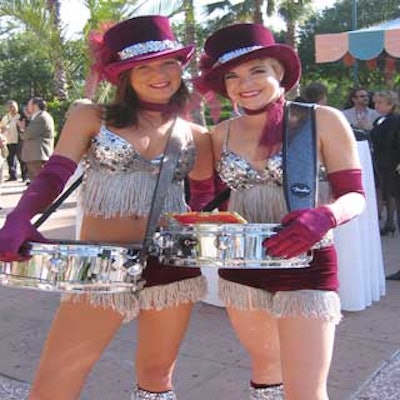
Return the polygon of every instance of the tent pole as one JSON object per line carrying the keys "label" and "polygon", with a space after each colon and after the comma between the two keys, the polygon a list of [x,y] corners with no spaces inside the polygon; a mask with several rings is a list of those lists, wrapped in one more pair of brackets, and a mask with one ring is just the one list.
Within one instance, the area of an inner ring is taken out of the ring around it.
{"label": "tent pole", "polygon": [[[357,0],[352,0],[352,30],[356,30],[358,28],[357,25],[357,19],[358,21],[357,12]],[[353,65],[353,82],[355,87],[358,86],[358,61],[356,58],[355,61]]]}

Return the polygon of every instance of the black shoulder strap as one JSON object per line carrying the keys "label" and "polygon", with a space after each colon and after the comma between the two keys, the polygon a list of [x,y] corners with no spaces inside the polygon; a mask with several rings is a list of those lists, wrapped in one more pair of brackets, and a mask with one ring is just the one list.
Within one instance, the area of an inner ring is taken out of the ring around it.
{"label": "black shoulder strap", "polygon": [[83,174],[78,178],[53,202],[43,213],[33,224],[34,228],[39,228],[59,207],[75,190],[82,182],[83,180]]}
{"label": "black shoulder strap", "polygon": [[231,190],[229,187],[228,187],[218,194],[200,210],[204,212],[208,212],[212,211],[217,208],[223,203],[227,200],[229,199]]}
{"label": "black shoulder strap", "polygon": [[315,207],[317,195],[317,171],[318,167],[316,137],[315,120],[315,105],[291,102],[286,102],[285,106],[283,148],[283,182],[285,198],[288,210],[291,211],[302,208],[311,208]]}
{"label": "black shoulder strap", "polygon": [[168,191],[168,187],[171,185],[178,161],[182,151],[183,146],[181,132],[183,121],[177,117],[173,122],[167,134],[169,137],[162,160],[156,183],[149,214],[141,253],[141,258],[143,262],[152,250],[153,236],[157,229],[160,216],[162,211],[162,207]]}

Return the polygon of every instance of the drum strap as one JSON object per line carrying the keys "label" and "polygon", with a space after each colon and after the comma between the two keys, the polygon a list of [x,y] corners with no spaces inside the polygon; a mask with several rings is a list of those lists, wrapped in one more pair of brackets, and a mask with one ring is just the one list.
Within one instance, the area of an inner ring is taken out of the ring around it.
{"label": "drum strap", "polygon": [[78,178],[54,201],[33,224],[34,228],[39,228],[50,216],[50,215],[56,211],[59,207],[72,193],[82,182],[83,180],[83,174]]}
{"label": "drum strap", "polygon": [[224,190],[217,195],[200,210],[204,212],[208,212],[212,211],[217,208],[223,203],[227,200],[229,199],[231,190],[230,188],[225,188]]}
{"label": "drum strap", "polygon": [[182,140],[182,136],[179,131],[182,126],[181,124],[177,124],[177,119],[175,119],[172,124],[167,134],[169,136],[165,151],[162,160],[159,173],[157,179],[150,210],[140,257],[141,262],[145,265],[145,262],[148,256],[152,251],[153,243],[153,237],[158,225],[159,219],[162,211],[162,207],[170,184],[171,184],[181,152],[183,145]]}
{"label": "drum strap", "polygon": [[287,207],[289,212],[301,208],[314,208],[316,203],[317,193],[317,175],[318,167],[315,122],[315,105],[291,102],[286,102],[285,107],[283,149],[283,186]]}

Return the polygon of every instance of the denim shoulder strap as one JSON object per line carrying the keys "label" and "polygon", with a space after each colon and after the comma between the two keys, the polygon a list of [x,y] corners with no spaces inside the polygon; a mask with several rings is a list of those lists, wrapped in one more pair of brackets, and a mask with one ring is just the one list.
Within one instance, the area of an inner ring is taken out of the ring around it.
{"label": "denim shoulder strap", "polygon": [[286,102],[285,106],[283,148],[283,182],[285,198],[288,210],[291,211],[302,208],[311,208],[315,207],[317,195],[317,171],[318,167],[316,137],[315,110],[315,105],[291,102]]}

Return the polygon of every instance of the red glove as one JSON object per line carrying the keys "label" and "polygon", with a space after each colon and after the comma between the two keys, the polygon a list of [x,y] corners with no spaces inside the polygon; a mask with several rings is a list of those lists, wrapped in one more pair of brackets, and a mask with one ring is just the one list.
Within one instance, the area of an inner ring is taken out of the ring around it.
{"label": "red glove", "polygon": [[57,197],[62,191],[66,183],[76,168],[76,163],[68,158],[58,155],[53,155],[45,165],[37,177],[31,183],[27,189],[23,194],[15,209],[7,216],[5,225],[0,231],[0,260],[5,261],[16,261],[27,258],[17,253],[24,242],[29,240],[36,241],[42,241],[45,239],[30,222],[33,216],[45,210]]}
{"label": "red glove", "polygon": [[303,209],[294,211],[286,215],[282,221],[283,229],[275,235],[274,235],[263,243],[264,247],[267,247],[267,251],[269,255],[279,257],[290,258],[306,252],[315,244],[321,240],[327,231],[336,226],[336,220],[331,210],[327,206],[322,206],[314,209]]}
{"label": "red glove", "polygon": [[358,215],[362,212],[365,205],[365,195],[362,184],[362,175],[360,169],[348,169],[327,174],[335,201],[328,206],[321,206],[314,209],[305,209],[293,211],[285,216],[282,221],[283,229],[278,233],[267,240],[263,244],[267,249],[268,254],[274,256],[290,258],[310,250],[313,245],[320,241],[328,230],[344,223],[350,220]]}
{"label": "red glove", "polygon": [[213,200],[215,193],[214,176],[210,176],[212,177],[202,180],[196,180],[189,178],[189,182],[190,196],[189,205],[192,211],[199,211],[212,200]]}
{"label": "red glove", "polygon": [[19,253],[19,250],[25,241],[34,241],[47,243],[47,241],[32,225],[28,216],[20,213],[10,213],[7,217],[4,225],[0,232],[0,260],[8,262],[15,261],[20,261],[28,259],[30,258]]}

